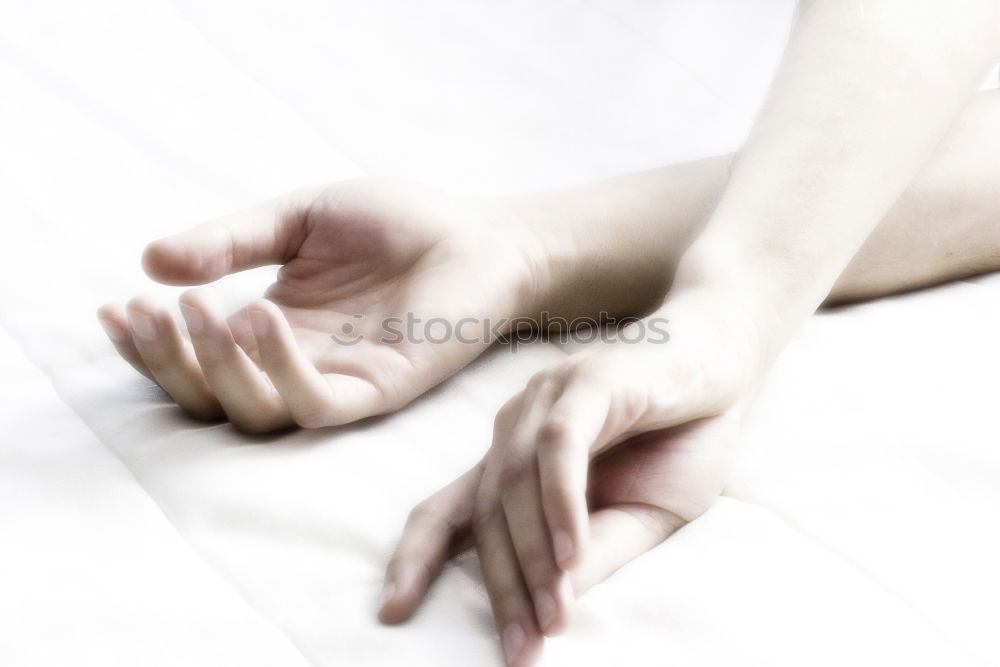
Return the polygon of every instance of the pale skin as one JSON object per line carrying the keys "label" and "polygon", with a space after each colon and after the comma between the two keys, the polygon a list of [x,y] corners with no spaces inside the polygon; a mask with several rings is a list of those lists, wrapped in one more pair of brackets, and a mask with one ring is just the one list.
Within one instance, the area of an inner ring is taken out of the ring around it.
{"label": "pale skin", "polygon": [[[294,264],[307,247],[275,247],[285,239],[271,230],[306,225],[303,198],[312,208],[317,264],[354,267],[358,274],[373,277],[379,294],[395,294],[395,307],[382,307],[339,274],[317,271],[292,283],[284,277],[258,306],[269,308],[275,302],[292,324],[297,348],[310,355],[308,340],[321,341],[311,356],[339,353],[327,337],[346,321],[357,326],[356,314],[364,314],[366,323],[378,322],[382,314],[410,311],[441,312],[439,306],[415,308],[413,294],[425,290],[460,316],[535,317],[540,309],[569,318],[607,312],[620,316],[648,313],[664,298],[681,255],[700,230],[725,184],[733,156],[722,156],[635,174],[565,190],[478,200],[459,198],[404,183],[357,181],[298,191],[150,245],[143,263],[152,277],[167,284],[201,284],[230,273],[269,263]],[[841,275],[826,302],[839,303],[922,287],[993,270],[1000,264],[1000,187],[992,176],[1000,167],[1000,95],[992,91],[978,94],[956,120],[949,133]],[[294,424],[295,418],[272,394],[270,377],[241,359],[261,359],[245,308],[228,318],[227,325],[186,341],[162,305],[140,296],[126,306],[106,304],[98,315],[122,356],[165,389],[191,416],[213,420],[227,415],[241,431],[263,432]],[[360,416],[390,412],[477,357],[487,346],[414,346],[412,354],[439,354],[394,393],[400,398],[371,402]],[[459,231],[461,238],[433,260],[442,278],[431,281],[407,271],[378,275],[367,269],[384,266],[383,257],[397,247],[412,261],[433,242]],[[355,369],[380,385],[388,385],[398,352],[362,344],[349,350],[369,357]],[[386,230],[381,239],[365,238],[365,245],[334,245],[331,236],[352,223],[365,230],[376,224]],[[205,290],[195,290],[181,298],[214,323],[224,319]],[[489,285],[511,301],[505,310],[488,303],[490,291],[475,283],[486,255],[494,265]],[[356,415],[331,412],[312,421],[300,412],[303,426],[332,425],[360,418]],[[136,332],[128,313],[152,315],[155,328],[151,339]],[[354,200],[357,213],[349,218],[326,209],[339,197]],[[315,295],[316,306],[295,311],[304,295]],[[209,381],[225,395],[226,412],[209,386]],[[468,285],[466,302],[457,304],[460,285]]]}
{"label": "pale skin", "polygon": [[363,313],[367,324],[408,311],[451,318],[597,314],[657,314],[671,321],[671,344],[605,344],[540,373],[497,415],[492,449],[477,466],[414,510],[387,571],[380,616],[394,623],[410,616],[455,545],[476,544],[508,665],[531,664],[541,651],[542,637],[565,627],[575,597],[701,514],[722,491],[743,412],[776,355],[805,318],[823,303],[875,297],[1000,268],[1000,96],[974,92],[1000,45],[1000,11],[994,2],[971,2],[960,11],[930,2],[813,2],[798,21],[771,96],[741,154],[671,167],[564,191],[482,200],[455,198],[408,185],[363,181],[305,190],[151,245],[144,260],[148,273],[164,283],[194,285],[262,264],[283,264],[278,282],[261,298],[226,320],[201,289],[180,297],[192,340],[187,341],[162,307],[146,299],[100,309],[100,318],[122,356],[159,384],[190,414],[207,418],[226,416],[243,431],[266,431],[296,423],[309,427],[339,424],[397,409],[469,363],[490,344],[392,345],[370,330],[363,344],[343,350],[327,338],[353,314]]}
{"label": "pale skin", "polygon": [[384,620],[405,618],[464,531],[472,531],[507,664],[525,666],[537,660],[544,636],[564,629],[575,596],[701,514],[724,487],[730,455],[744,413],[772,362],[801,323],[842,283],[858,296],[858,281],[844,272],[867,263],[862,247],[902,197],[970,101],[983,76],[998,56],[1000,13],[997,3],[969,3],[957,11],[932,2],[813,2],[797,22],[773,89],[703,228],[680,258],[669,294],[656,312],[673,322],[671,345],[611,345],[584,353],[539,374],[499,413],[492,447],[480,463],[412,517],[387,573],[388,592],[381,609]]}

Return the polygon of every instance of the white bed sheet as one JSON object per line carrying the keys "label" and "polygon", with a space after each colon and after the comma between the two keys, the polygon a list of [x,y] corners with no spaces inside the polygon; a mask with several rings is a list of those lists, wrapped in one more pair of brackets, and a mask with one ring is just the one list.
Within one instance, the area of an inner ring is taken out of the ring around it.
{"label": "white bed sheet", "polygon": [[305,666],[309,664],[292,642],[239,596],[236,590],[191,548],[128,470],[57,396],[47,376],[25,359],[8,335],[0,333],[0,400],[4,406],[0,421],[0,664],[7,666],[66,665],[148,665],[152,666],[203,665]]}
{"label": "white bed sheet", "polygon": [[[382,568],[409,507],[476,460],[487,444],[493,412],[536,370],[567,353],[551,345],[496,352],[397,415],[349,428],[249,439],[222,425],[195,425],[114,357],[92,317],[97,304],[143,291],[174,296],[141,277],[136,258],[148,239],[297,186],[367,173],[400,175],[461,192],[496,192],[569,183],[730,150],[745,133],[778,55],[791,11],[790,2],[449,2],[133,3],[106,0],[99,3],[8,2],[0,22],[0,185],[8,244],[0,287],[5,415],[3,447],[0,571],[4,573],[0,663],[419,665],[499,664],[486,598],[472,556],[450,566],[419,616],[403,628],[381,628],[372,615]],[[817,315],[788,349],[756,408],[728,497],[704,517],[585,597],[571,632],[549,643],[544,664],[717,665],[1000,664],[996,627],[1000,453],[996,445],[1000,279],[989,277]],[[231,301],[268,281],[267,270],[218,285]],[[44,386],[47,372],[63,404]]]}

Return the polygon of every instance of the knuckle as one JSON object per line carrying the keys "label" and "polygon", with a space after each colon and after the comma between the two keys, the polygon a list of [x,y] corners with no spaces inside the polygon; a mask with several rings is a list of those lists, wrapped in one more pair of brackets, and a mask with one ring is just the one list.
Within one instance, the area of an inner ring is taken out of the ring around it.
{"label": "knuckle", "polygon": [[493,520],[496,515],[498,505],[496,497],[491,493],[480,490],[476,495],[475,504],[473,510],[472,522],[476,531],[480,531],[492,524]]}
{"label": "knuckle", "polygon": [[493,511],[489,504],[484,502],[483,503],[477,502],[473,515],[472,523],[474,531],[480,533],[488,528],[492,524]]}
{"label": "knuckle", "polygon": [[392,555],[385,567],[386,580],[399,570],[404,562],[406,562],[408,554],[401,553],[398,546],[396,552]]}
{"label": "knuckle", "polygon": [[572,483],[564,477],[554,477],[549,479],[542,485],[541,492],[542,499],[547,515],[553,514],[550,519],[554,516],[564,515],[573,513],[574,508],[585,502],[583,488],[579,492],[579,497],[577,490],[573,488]]}
{"label": "knuckle", "polygon": [[294,417],[296,424],[306,429],[314,429],[332,425],[334,422],[327,410],[321,409],[310,409],[308,410],[299,410],[295,412]]}
{"label": "knuckle", "polygon": [[557,380],[560,373],[558,369],[545,369],[538,372],[530,378],[527,384],[527,390],[533,392],[538,392],[548,388],[551,384]]}
{"label": "knuckle", "polygon": [[549,416],[539,427],[536,438],[539,448],[550,449],[562,449],[569,439],[569,435],[568,424],[564,418],[557,416]]}
{"label": "knuckle", "polygon": [[515,425],[524,403],[525,397],[529,390],[525,389],[520,391],[504,403],[495,416],[493,424],[493,428],[494,442],[507,434]]}
{"label": "knuckle", "polygon": [[407,524],[417,524],[436,523],[441,520],[442,513],[437,503],[432,499],[427,499],[414,506],[409,513],[407,520]]}
{"label": "knuckle", "polygon": [[495,419],[495,423],[499,423],[508,419],[515,415],[518,407],[522,398],[522,392],[519,392],[509,399],[502,405],[497,414]]}
{"label": "knuckle", "polygon": [[549,380],[545,372],[541,372],[537,373],[530,378],[526,386],[529,391],[535,391],[539,390],[547,384]]}
{"label": "knuckle", "polygon": [[501,490],[505,491],[517,487],[529,477],[530,472],[526,466],[512,462],[505,465],[502,469],[499,476]]}
{"label": "knuckle", "polygon": [[161,347],[154,342],[152,343],[147,342],[145,343],[138,343],[137,347],[141,346],[139,354],[142,361],[151,372],[161,379],[166,386],[175,391],[179,388],[180,384],[177,380],[174,365],[172,364],[169,356],[165,354]]}

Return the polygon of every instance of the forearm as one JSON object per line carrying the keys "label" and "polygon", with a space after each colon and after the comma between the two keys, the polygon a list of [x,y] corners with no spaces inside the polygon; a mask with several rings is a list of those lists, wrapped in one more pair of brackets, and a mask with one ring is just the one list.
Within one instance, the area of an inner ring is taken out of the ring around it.
{"label": "forearm", "polygon": [[842,1],[815,2],[798,23],[769,97],[741,154],[735,159],[727,185],[709,222],[678,265],[675,284],[680,291],[711,286],[740,294],[743,305],[766,318],[776,346],[824,301],[844,269],[926,160],[980,82],[998,44],[996,2],[968,2],[958,11],[939,3]]}
{"label": "forearm", "polygon": [[[618,177],[607,181],[566,189],[501,198],[505,208],[544,239],[545,272],[554,285],[540,300],[540,308],[565,317],[597,315],[600,311],[634,317],[661,305],[681,255],[701,229],[721,195],[734,156],[726,155]],[[926,286],[1000,268],[1000,130],[1000,92],[980,92],[956,120],[946,136],[844,270],[827,296],[825,303],[843,303]]]}
{"label": "forearm", "polygon": [[508,216],[529,228],[539,240],[538,262],[543,294],[539,308],[562,318],[594,317],[602,311],[614,316],[633,316],[648,312],[661,304],[681,256],[703,226],[725,184],[732,155],[727,155],[640,172],[570,188],[502,197],[496,202]]}
{"label": "forearm", "polygon": [[977,94],[974,100],[961,114],[931,157],[842,272],[825,303],[844,303],[923,287],[1000,269],[1000,156],[1000,92],[991,90]]}

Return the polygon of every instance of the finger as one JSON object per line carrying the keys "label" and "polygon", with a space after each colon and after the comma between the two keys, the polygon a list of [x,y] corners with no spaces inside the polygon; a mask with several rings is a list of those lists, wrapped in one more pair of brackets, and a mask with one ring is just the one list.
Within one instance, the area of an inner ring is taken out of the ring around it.
{"label": "finger", "polygon": [[595,585],[603,581],[620,568],[664,541],[686,523],[684,519],[664,509],[643,503],[624,503],[599,509],[591,515],[590,528],[590,542],[586,557],[572,573],[573,590],[578,598]]}
{"label": "finger", "polygon": [[357,377],[339,374],[322,375],[310,360],[304,356],[285,317],[273,303],[262,299],[249,304],[247,311],[256,340],[262,367],[283,399],[296,423],[306,428],[315,428],[349,423],[390,409],[392,405],[372,383]]}
{"label": "finger", "polygon": [[533,464],[525,471],[524,475],[504,489],[502,504],[505,518],[525,585],[530,592],[539,628],[547,635],[554,635],[566,628],[573,602],[573,594],[569,579],[556,563],[541,504],[541,497],[536,468]]}
{"label": "finger", "polygon": [[592,446],[601,439],[609,408],[608,394],[603,389],[584,382],[570,380],[537,431],[538,472],[540,481],[541,503],[556,562],[564,569],[571,569],[581,561],[588,541],[589,519],[586,497],[588,472]]}
{"label": "finger", "polygon": [[305,188],[291,192],[238,213],[204,223],[190,230],[155,241],[148,245],[143,254],[143,266],[148,275],[159,282],[174,285],[194,285],[208,283],[228,274],[264,265],[284,263],[294,254],[301,242],[310,205],[321,190],[317,188]]}
{"label": "finger", "polygon": [[205,290],[190,290],[181,295],[180,304],[197,357],[208,385],[218,399],[226,415],[236,428],[249,433],[263,433],[292,425],[291,416],[278,393],[254,363],[236,343],[223,315]]}
{"label": "finger", "polygon": [[482,467],[477,465],[440,491],[416,506],[408,517],[402,536],[388,565],[379,604],[379,618],[383,623],[395,624],[406,620],[412,615],[424,597],[430,584],[437,578],[444,564],[461,547],[470,545],[464,539],[470,531],[475,503],[475,496],[482,474]]}
{"label": "finger", "polygon": [[116,304],[104,304],[98,309],[97,316],[100,324],[119,355],[131,365],[140,373],[150,379],[155,381],[152,374],[146,365],[133,340],[132,330],[123,306]]}
{"label": "finger", "polygon": [[260,369],[260,360],[257,348],[256,340],[253,334],[245,308],[242,308],[237,311],[229,315],[226,321],[237,345],[241,347],[255,364]]}
{"label": "finger", "polygon": [[539,628],[546,634],[555,634],[565,628],[573,600],[569,581],[556,563],[543,509],[535,442],[539,422],[545,420],[560,387],[558,381],[545,379],[539,381],[537,376],[529,385],[517,421],[506,432],[496,430],[494,449],[498,452],[501,468],[501,502],[511,539],[525,584],[531,595]]}
{"label": "finger", "polygon": [[499,632],[507,666],[518,667],[532,664],[540,652],[543,640],[535,619],[533,605],[521,575],[520,568],[503,513],[498,504],[484,511],[477,507],[477,518],[475,528],[476,545],[484,580],[491,603],[495,622]]}
{"label": "finger", "polygon": [[223,416],[221,407],[206,381],[191,346],[183,337],[170,315],[152,300],[145,297],[136,297],[127,304],[126,313],[136,347],[144,363],[157,383],[191,416],[201,419],[217,419]]}

